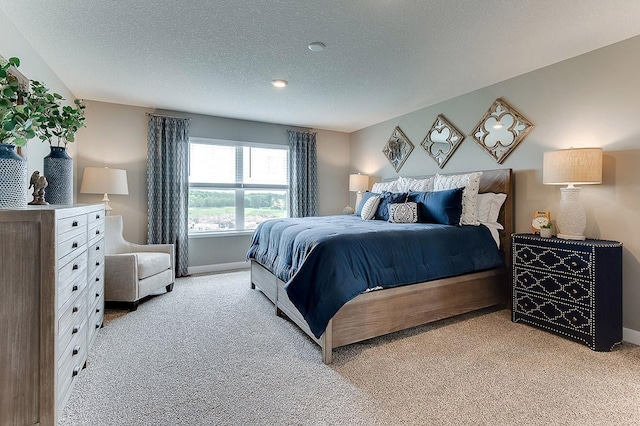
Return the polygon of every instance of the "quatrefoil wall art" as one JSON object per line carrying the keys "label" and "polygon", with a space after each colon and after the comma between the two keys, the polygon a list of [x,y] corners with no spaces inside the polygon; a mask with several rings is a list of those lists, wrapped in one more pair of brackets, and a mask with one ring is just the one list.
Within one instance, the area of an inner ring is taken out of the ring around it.
{"label": "quatrefoil wall art", "polygon": [[397,173],[399,171],[414,148],[413,143],[409,140],[400,127],[396,126],[390,138],[382,151],[394,168]]}
{"label": "quatrefoil wall art", "polygon": [[466,136],[461,132],[440,113],[437,117],[431,128],[425,137],[421,144],[431,158],[437,163],[442,169]]}
{"label": "quatrefoil wall art", "polygon": [[504,161],[507,157],[526,136],[533,129],[534,125],[525,117],[502,98],[498,98],[491,106],[484,116],[472,132],[472,136],[482,149],[490,155],[500,164]]}

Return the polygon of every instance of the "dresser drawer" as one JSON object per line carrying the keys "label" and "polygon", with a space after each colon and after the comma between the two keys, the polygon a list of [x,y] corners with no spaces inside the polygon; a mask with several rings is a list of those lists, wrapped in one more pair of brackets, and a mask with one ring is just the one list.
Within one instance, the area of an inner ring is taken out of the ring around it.
{"label": "dresser drawer", "polygon": [[543,328],[582,341],[591,347],[593,343],[593,319],[589,309],[539,297],[530,293],[522,292],[516,290],[514,294],[513,321],[518,322],[523,322]]}
{"label": "dresser drawer", "polygon": [[514,244],[514,264],[520,266],[583,277],[588,280],[593,276],[592,265],[591,251],[581,251],[573,249],[569,250],[558,248],[539,246],[532,244]]}
{"label": "dresser drawer", "polygon": [[87,234],[84,227],[80,232],[72,231],[67,233],[60,237],[59,241],[57,245],[58,251],[58,259],[61,259],[68,255],[70,255],[75,252],[86,249],[87,239]]}
{"label": "dresser drawer", "polygon": [[104,267],[102,266],[96,270],[88,280],[87,291],[87,297],[88,305],[92,306],[99,297],[103,294],[104,290],[104,286],[103,282],[104,276]]}
{"label": "dresser drawer", "polygon": [[582,305],[587,308],[591,306],[593,300],[589,282],[570,276],[537,271],[532,269],[527,269],[516,266],[514,269],[514,284],[516,289],[529,291],[543,297],[547,297],[570,303],[576,303]]}
{"label": "dresser drawer", "polygon": [[64,328],[59,328],[59,331],[57,343],[58,354],[62,354],[65,348],[72,343],[76,344],[80,339],[84,341],[86,335],[87,309],[86,299],[80,310],[79,315],[73,316],[71,321],[69,318],[61,318],[60,322],[66,321]]}
{"label": "dresser drawer", "polygon": [[74,324],[79,324],[86,316],[88,303],[83,293],[81,293],[67,301],[58,311],[58,331],[66,330]]}
{"label": "dresser drawer", "polygon": [[83,333],[83,336],[70,344],[64,351],[64,355],[59,358],[57,371],[58,381],[57,405],[60,411],[66,403],[72,389],[73,385],[77,379],[78,375],[82,369],[87,358],[87,344]]}
{"label": "dresser drawer", "polygon": [[91,274],[100,267],[104,265],[104,240],[102,239],[95,242],[89,247],[88,252],[89,259],[88,264],[88,274]]}
{"label": "dresser drawer", "polygon": [[73,216],[57,220],[57,228],[58,238],[64,238],[64,235],[78,231],[82,232],[87,229],[87,215],[83,214],[81,215]]}
{"label": "dresser drawer", "polygon": [[88,233],[89,245],[94,244],[98,240],[104,238],[105,226],[104,220],[93,224],[89,226]]}
{"label": "dresser drawer", "polygon": [[90,308],[89,315],[89,320],[87,328],[87,340],[89,343],[91,345],[98,331],[101,327],[103,323],[104,309],[104,293],[101,293],[93,307]]}
{"label": "dresser drawer", "polygon": [[88,228],[94,227],[97,223],[104,223],[105,218],[105,214],[103,209],[100,210],[95,212],[88,213],[87,217]]}

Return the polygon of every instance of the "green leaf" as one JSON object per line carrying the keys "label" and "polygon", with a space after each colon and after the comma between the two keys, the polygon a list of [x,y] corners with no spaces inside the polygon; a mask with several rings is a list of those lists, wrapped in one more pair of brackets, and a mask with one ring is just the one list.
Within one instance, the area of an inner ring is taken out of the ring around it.
{"label": "green leaf", "polygon": [[14,129],[17,123],[13,120],[9,120],[11,121],[5,121],[2,126],[4,130],[9,131],[15,130]]}
{"label": "green leaf", "polygon": [[22,147],[26,145],[27,144],[27,140],[25,137],[21,136],[17,137],[16,137],[13,142],[16,146]]}
{"label": "green leaf", "polygon": [[0,78],[4,78],[8,75],[7,74],[6,70],[2,68],[1,70],[0,68]]}
{"label": "green leaf", "polygon": [[16,67],[19,67],[20,65],[20,59],[16,57],[12,57],[10,58],[9,58],[8,62],[12,65]]}

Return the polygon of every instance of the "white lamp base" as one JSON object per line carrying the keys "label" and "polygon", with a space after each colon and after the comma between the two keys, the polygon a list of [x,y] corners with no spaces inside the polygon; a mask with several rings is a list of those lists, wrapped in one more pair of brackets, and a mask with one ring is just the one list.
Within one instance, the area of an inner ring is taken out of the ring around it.
{"label": "white lamp base", "polygon": [[558,232],[557,237],[570,240],[585,240],[584,231],[586,227],[586,214],[580,199],[580,188],[573,187],[573,185],[569,185],[568,187],[560,189],[561,193],[561,198],[557,222]]}
{"label": "white lamp base", "polygon": [[358,207],[362,199],[362,195],[363,195],[362,191],[357,191],[356,198],[355,206]]}
{"label": "white lamp base", "polygon": [[107,194],[105,192],[102,201],[105,206],[105,214],[108,215],[111,213],[112,209],[112,208],[109,204],[110,201]]}

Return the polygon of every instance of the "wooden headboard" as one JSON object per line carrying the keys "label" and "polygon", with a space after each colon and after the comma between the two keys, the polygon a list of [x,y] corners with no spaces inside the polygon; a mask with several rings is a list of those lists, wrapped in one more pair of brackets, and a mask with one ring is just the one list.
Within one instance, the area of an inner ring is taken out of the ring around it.
{"label": "wooden headboard", "polygon": [[[505,193],[507,197],[502,207],[497,221],[504,226],[504,230],[499,231],[500,247],[504,257],[505,263],[509,270],[511,266],[511,236],[515,229],[515,187],[512,169],[495,169],[491,170],[483,170],[480,178],[479,193]],[[443,173],[443,175],[464,174],[474,172],[469,170],[469,172]],[[411,176],[411,178],[422,179],[430,177],[428,174],[421,176]],[[397,178],[386,178],[384,181],[396,180]]]}

